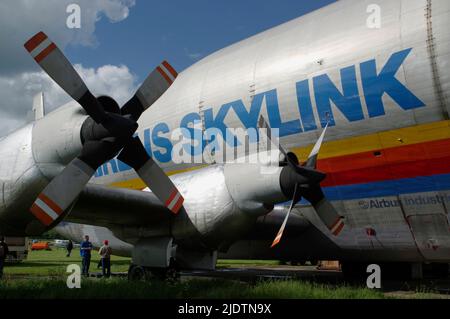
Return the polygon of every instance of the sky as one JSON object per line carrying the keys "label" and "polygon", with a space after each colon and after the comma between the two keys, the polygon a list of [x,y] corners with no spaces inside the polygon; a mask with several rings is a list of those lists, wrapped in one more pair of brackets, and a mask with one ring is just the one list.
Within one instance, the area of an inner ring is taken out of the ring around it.
{"label": "sky", "polygon": [[[122,104],[129,98],[151,70],[161,61],[167,59],[179,72],[217,50],[315,10],[336,1],[329,0],[164,0],[0,0],[0,136],[4,136],[30,121],[33,96],[43,90],[45,98],[46,111],[50,111],[67,102],[71,99],[39,68],[23,47],[23,43],[40,30],[44,31],[64,52],[94,94],[109,94]],[[68,29],[66,22],[71,13],[65,12],[69,4],[79,4],[81,28]]]}

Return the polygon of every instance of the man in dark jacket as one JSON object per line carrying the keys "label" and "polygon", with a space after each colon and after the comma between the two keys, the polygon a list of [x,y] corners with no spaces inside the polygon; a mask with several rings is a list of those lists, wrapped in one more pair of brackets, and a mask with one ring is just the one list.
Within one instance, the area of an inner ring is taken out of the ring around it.
{"label": "man in dark jacket", "polygon": [[71,252],[73,249],[73,242],[70,240],[69,240],[66,247],[67,251],[67,256],[65,257],[70,257],[71,253]]}
{"label": "man in dark jacket", "polygon": [[5,241],[4,237],[1,237],[0,240],[0,279],[2,278],[3,274],[3,270],[6,258],[9,252],[8,246]]}

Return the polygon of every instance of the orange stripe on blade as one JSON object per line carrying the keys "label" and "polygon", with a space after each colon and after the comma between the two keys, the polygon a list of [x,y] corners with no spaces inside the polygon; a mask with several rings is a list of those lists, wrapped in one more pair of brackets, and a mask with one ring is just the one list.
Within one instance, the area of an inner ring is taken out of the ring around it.
{"label": "orange stripe on blade", "polygon": [[35,57],[36,62],[39,63],[51,53],[56,47],[57,46],[53,43],[51,43],[51,44]]}
{"label": "orange stripe on blade", "polygon": [[333,230],[338,224],[341,220],[340,216],[333,224],[329,229],[329,230]]}
{"label": "orange stripe on blade", "polygon": [[341,232],[343,229],[345,225],[343,222],[341,224],[333,233],[334,236],[338,236]]}
{"label": "orange stripe on blade", "polygon": [[173,189],[168,199],[166,200],[165,205],[165,206],[169,206],[177,194],[177,190],[175,189]]}
{"label": "orange stripe on blade", "polygon": [[45,225],[48,226],[53,222],[52,218],[45,213],[41,208],[34,203],[30,209],[30,212],[39,220]]}
{"label": "orange stripe on blade", "polygon": [[42,193],[37,197],[40,199],[46,204],[56,213],[60,216],[63,211],[57,204],[43,193]]}
{"label": "orange stripe on blade", "polygon": [[164,77],[169,84],[170,86],[172,83],[172,81],[168,75],[163,71],[161,67],[158,66],[157,69],[160,74]]}
{"label": "orange stripe on blade", "polygon": [[174,214],[178,214],[178,213],[184,201],[184,199],[180,194],[180,196],[177,202],[173,208],[172,207],[172,211]]}
{"label": "orange stripe on blade", "polygon": [[162,64],[172,75],[175,79],[178,75],[178,74],[174,68],[166,61],[163,61]]}
{"label": "orange stripe on blade", "polygon": [[277,237],[273,242],[271,246],[271,248],[273,248],[277,245],[278,245],[281,239],[281,237]]}
{"label": "orange stripe on blade", "polygon": [[28,52],[31,52],[44,41],[47,37],[43,32],[39,32],[29,40],[24,45]]}

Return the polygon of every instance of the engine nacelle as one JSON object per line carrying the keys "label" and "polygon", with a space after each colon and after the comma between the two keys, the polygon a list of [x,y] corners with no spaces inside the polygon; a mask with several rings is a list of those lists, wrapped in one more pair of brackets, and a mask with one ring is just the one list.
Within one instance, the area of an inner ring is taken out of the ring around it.
{"label": "engine nacelle", "polygon": [[49,180],[61,171],[67,163],[79,154],[82,146],[80,134],[81,127],[87,117],[81,107],[76,103],[71,102],[65,105],[36,122],[29,124],[0,140],[0,156],[3,160],[0,164],[0,185],[3,199],[0,204],[0,232],[4,235],[18,236],[31,235],[37,235],[42,231],[42,227],[29,211],[32,204],[42,189],[48,184]]}
{"label": "engine nacelle", "polygon": [[[185,242],[194,239],[200,239],[203,244],[209,248],[218,248],[226,246],[240,238],[253,226],[259,216],[265,215],[273,210],[273,204],[286,201],[280,186],[280,178],[281,168],[273,165],[251,164],[228,164],[224,165],[216,165],[192,172],[175,176],[173,180],[185,198],[184,207],[186,212],[182,211],[180,214],[185,214],[172,219],[172,235],[176,240]],[[193,242],[192,246],[198,245],[198,242]]]}
{"label": "engine nacelle", "polygon": [[81,128],[83,124],[88,117],[83,109],[76,102],[71,102],[50,113],[42,119],[38,121],[34,124],[32,141],[33,149],[33,156],[36,163],[46,177],[53,178],[66,165],[75,157],[80,154],[82,146],[81,135]]}

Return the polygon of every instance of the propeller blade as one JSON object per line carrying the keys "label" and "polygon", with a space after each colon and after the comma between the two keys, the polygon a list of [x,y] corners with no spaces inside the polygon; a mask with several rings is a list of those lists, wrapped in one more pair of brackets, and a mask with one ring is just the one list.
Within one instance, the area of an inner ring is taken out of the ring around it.
{"label": "propeller blade", "polygon": [[24,46],[35,60],[48,75],[69,95],[80,104],[93,119],[98,123],[104,123],[106,114],[100,104],[87,87],[79,75],[58,47],[49,39],[45,33],[39,32],[26,42]]}
{"label": "propeller blade", "polygon": [[[280,143],[274,143],[271,132],[271,128],[263,116],[260,116],[258,126],[261,129],[265,129],[266,134],[269,140],[273,143],[278,145],[280,151],[283,155],[290,166],[298,173],[312,181],[317,183],[325,179],[326,175],[323,173],[309,167],[298,166],[298,161],[293,153],[289,153],[282,147]],[[322,138],[323,141],[323,135]],[[293,155],[291,156],[288,155]]]}
{"label": "propeller blade", "polygon": [[57,219],[63,215],[78,196],[84,188],[95,172],[95,170],[79,158],[76,158],[69,163],[59,175],[55,177],[39,195],[33,204],[30,209],[31,213],[43,224],[46,226],[52,225]]}
{"label": "propeller blade", "polygon": [[318,140],[317,141],[312,150],[305,165],[305,167],[316,169],[317,167],[317,162],[318,154],[321,148],[326,132],[328,128],[329,124],[327,122],[327,124]]}
{"label": "propeller blade", "polygon": [[310,202],[314,208],[317,213],[319,217],[322,221],[332,233],[334,236],[338,236],[342,231],[345,225],[344,219],[337,211],[334,207],[326,198],[320,186],[316,184],[316,186],[302,188],[301,192],[304,198]]}
{"label": "propeller blade", "polygon": [[176,187],[162,169],[158,165],[148,154],[139,138],[135,136],[125,147],[118,156],[118,159],[130,166],[134,168],[137,173],[144,182],[161,201],[173,213],[177,215],[183,204],[184,199]]}
{"label": "propeller blade", "polygon": [[[108,137],[97,141],[88,141],[84,144],[80,155],[69,163],[60,174],[55,177],[38,196],[30,209],[31,213],[45,226],[50,226],[68,210],[88,182],[94,174],[96,169],[107,160],[113,158],[123,147],[112,137]],[[101,126],[99,123],[95,125]]]}
{"label": "propeller blade", "polygon": [[274,144],[278,146],[280,152],[288,161],[290,164],[290,159],[287,152],[286,151],[276,139],[272,137],[272,130],[270,126],[263,116],[261,115],[258,122],[258,128],[260,129],[264,129],[269,141]]}
{"label": "propeller blade", "polygon": [[339,214],[331,203],[324,197],[323,200],[316,204],[314,207],[318,215],[324,223],[334,236],[339,236],[343,229],[345,225],[343,217],[339,215]]}
{"label": "propeller blade", "polygon": [[137,121],[143,112],[156,102],[167,90],[172,84],[178,75],[174,68],[166,61],[163,61],[158,67],[153,70],[137,91],[135,95],[122,107],[122,114],[128,114],[132,115],[132,118]]}
{"label": "propeller blade", "polygon": [[300,192],[300,188],[298,184],[296,184],[292,201],[290,207],[281,227],[274,240],[271,246],[271,248],[273,248],[280,243],[281,240],[291,212],[295,206],[299,201],[301,198]]}

